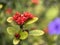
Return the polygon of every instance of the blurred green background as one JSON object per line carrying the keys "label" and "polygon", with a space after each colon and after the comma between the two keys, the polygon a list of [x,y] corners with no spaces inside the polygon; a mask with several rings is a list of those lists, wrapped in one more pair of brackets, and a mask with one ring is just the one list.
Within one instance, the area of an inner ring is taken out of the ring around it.
{"label": "blurred green background", "polygon": [[21,42],[22,43],[18,45],[60,45],[60,37],[55,35],[52,36],[48,34],[47,30],[47,26],[49,22],[53,20],[55,18],[60,16],[60,0],[0,0],[0,45],[13,45],[12,42],[12,37],[8,35],[7,31],[6,30],[7,27],[11,25],[6,21],[8,17],[13,16],[14,13],[18,11],[18,12],[22,13],[26,11],[30,12],[39,18],[39,20],[35,23],[28,26],[26,27],[29,29],[33,27],[34,28],[43,30],[45,33],[43,36],[35,37],[31,36],[27,37],[29,38]]}

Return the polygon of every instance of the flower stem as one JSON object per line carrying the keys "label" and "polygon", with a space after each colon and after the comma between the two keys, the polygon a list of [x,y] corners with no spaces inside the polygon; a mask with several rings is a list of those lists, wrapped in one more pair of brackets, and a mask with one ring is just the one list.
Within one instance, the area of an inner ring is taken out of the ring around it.
{"label": "flower stem", "polygon": [[23,25],[20,25],[20,29],[23,31],[24,30]]}
{"label": "flower stem", "polygon": [[23,29],[23,25],[20,25],[20,28]]}

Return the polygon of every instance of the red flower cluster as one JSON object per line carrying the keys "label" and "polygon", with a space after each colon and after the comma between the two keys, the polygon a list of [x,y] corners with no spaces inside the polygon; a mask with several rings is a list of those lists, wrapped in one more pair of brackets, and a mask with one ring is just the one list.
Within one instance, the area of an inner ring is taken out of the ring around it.
{"label": "red flower cluster", "polygon": [[15,12],[17,13],[13,16],[13,20],[17,22],[16,23],[20,25],[24,24],[27,20],[32,19],[34,17],[31,13],[27,12],[25,12],[22,14],[19,13],[19,12]]}

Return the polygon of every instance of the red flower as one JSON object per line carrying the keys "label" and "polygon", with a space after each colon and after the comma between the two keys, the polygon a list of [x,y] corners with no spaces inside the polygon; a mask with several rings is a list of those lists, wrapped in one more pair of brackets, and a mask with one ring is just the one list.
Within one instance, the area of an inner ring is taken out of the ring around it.
{"label": "red flower", "polygon": [[33,4],[38,4],[39,2],[39,0],[31,0]]}
{"label": "red flower", "polygon": [[13,17],[13,20],[17,20],[19,16],[20,18],[21,14],[18,12],[17,11]]}
{"label": "red flower", "polygon": [[30,19],[34,17],[31,13],[28,12],[24,12],[24,16]]}
{"label": "red flower", "polygon": [[17,22],[16,23],[20,25],[24,24],[27,20],[32,19],[34,17],[31,13],[27,12],[25,12],[22,14],[19,13],[19,12],[15,12],[17,13],[13,16],[13,20]]}
{"label": "red flower", "polygon": [[7,14],[10,14],[12,11],[11,7],[10,9],[9,7],[6,11]]}

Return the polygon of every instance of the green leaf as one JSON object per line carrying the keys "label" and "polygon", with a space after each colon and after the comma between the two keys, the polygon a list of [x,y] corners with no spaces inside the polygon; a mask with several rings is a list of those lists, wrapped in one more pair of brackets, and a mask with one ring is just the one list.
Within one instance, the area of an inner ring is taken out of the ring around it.
{"label": "green leaf", "polygon": [[29,35],[36,36],[40,36],[44,34],[45,33],[41,30],[33,30],[29,32]]}
{"label": "green leaf", "polygon": [[12,27],[8,27],[7,30],[8,34],[10,35],[14,35],[17,31]]}
{"label": "green leaf", "polygon": [[51,20],[55,18],[57,15],[58,17],[58,10],[59,12],[58,6],[52,6],[47,10],[46,15],[46,19],[50,21]]}
{"label": "green leaf", "polygon": [[20,35],[21,35],[20,39],[24,40],[25,39],[28,37],[28,32],[24,31],[25,32],[21,32]]}
{"label": "green leaf", "polygon": [[16,45],[21,41],[19,39],[15,39],[14,37],[13,42],[13,44]]}
{"label": "green leaf", "polygon": [[8,17],[7,20],[7,22],[12,23],[13,22],[13,18],[12,17]]}
{"label": "green leaf", "polygon": [[42,14],[43,11],[45,11],[45,7],[42,5],[40,4],[34,7],[36,8],[34,8],[35,14],[39,15],[38,16]]}
{"label": "green leaf", "polygon": [[32,18],[34,19],[29,20],[26,24],[30,24],[35,22],[39,19],[36,17]]}
{"label": "green leaf", "polygon": [[3,4],[0,4],[0,9],[4,8],[3,7]]}

